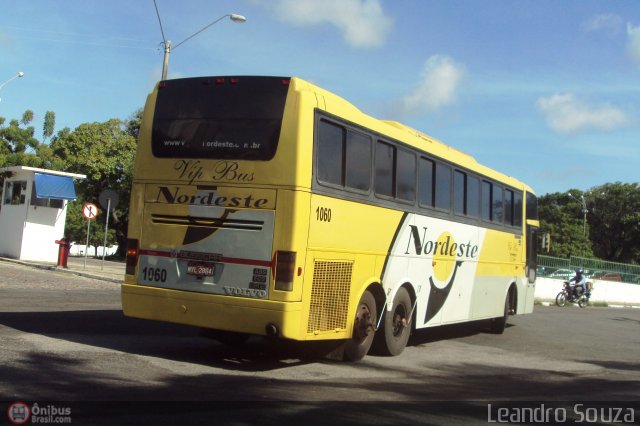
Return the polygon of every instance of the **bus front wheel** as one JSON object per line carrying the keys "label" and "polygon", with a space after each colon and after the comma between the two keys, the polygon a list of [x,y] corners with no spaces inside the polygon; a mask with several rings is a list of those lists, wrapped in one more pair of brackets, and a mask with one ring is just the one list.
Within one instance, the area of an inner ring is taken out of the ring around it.
{"label": "bus front wheel", "polygon": [[375,299],[371,292],[367,290],[363,294],[358,304],[353,329],[353,333],[351,338],[345,342],[344,351],[344,356],[345,360],[354,362],[362,359],[368,352],[372,344],[375,332],[375,323],[377,315],[377,309]]}

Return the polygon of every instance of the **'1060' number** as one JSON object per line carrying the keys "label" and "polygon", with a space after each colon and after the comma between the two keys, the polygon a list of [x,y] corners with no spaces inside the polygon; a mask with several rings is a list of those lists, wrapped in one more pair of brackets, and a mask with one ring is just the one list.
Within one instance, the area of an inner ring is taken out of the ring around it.
{"label": "'1060' number", "polygon": [[318,207],[316,209],[316,219],[317,221],[326,222],[331,222],[331,215],[332,213],[330,208]]}
{"label": "'1060' number", "polygon": [[166,282],[167,277],[167,273],[166,269],[162,268],[145,267],[142,271],[143,278],[145,281],[160,282]]}

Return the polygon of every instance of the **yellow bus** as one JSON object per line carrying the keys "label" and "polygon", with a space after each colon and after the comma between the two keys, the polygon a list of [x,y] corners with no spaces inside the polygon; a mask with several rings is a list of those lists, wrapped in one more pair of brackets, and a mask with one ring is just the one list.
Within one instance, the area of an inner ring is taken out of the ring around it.
{"label": "yellow bus", "polygon": [[131,197],[126,275],[122,290],[123,311],[127,316],[192,325],[209,331],[221,341],[241,341],[251,334],[300,341],[341,340],[345,359],[355,361],[364,357],[372,346],[381,354],[396,355],[402,352],[413,330],[454,323],[487,319],[492,332],[502,333],[509,315],[532,312],[536,265],[537,202],[533,191],[521,182],[477,163],[473,158],[403,124],[371,118],[340,97],[299,78],[223,76],[160,81],[147,99],[140,131]]}

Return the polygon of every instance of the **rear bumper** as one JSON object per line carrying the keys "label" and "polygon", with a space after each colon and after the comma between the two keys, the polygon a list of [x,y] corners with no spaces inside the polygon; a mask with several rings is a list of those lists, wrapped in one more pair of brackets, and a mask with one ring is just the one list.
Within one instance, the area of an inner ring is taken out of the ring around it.
{"label": "rear bumper", "polygon": [[279,337],[297,340],[305,340],[305,327],[307,319],[302,317],[301,302],[278,302],[228,296],[195,293],[128,284],[123,284],[121,292],[123,311],[126,316],[190,325],[200,327],[260,335],[266,335],[266,327],[271,324],[277,327]]}

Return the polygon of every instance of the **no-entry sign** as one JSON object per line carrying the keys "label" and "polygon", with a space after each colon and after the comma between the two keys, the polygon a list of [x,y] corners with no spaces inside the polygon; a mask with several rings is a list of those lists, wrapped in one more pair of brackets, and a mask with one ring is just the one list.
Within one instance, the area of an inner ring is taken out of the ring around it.
{"label": "no-entry sign", "polygon": [[87,203],[83,206],[82,211],[82,213],[84,217],[88,220],[95,220],[97,216],[99,211],[97,206],[95,204],[91,203]]}

